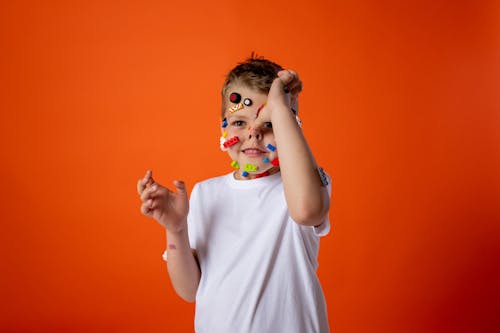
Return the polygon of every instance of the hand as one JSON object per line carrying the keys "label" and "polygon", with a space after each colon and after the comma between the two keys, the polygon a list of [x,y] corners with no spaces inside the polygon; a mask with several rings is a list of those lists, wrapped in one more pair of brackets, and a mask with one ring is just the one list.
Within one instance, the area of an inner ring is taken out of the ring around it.
{"label": "hand", "polygon": [[153,218],[171,232],[181,232],[187,225],[187,216],[189,209],[189,202],[184,182],[177,180],[173,182],[176,192],[170,190],[155,182],[152,177],[152,172],[148,170],[144,178],[140,179],[137,184],[137,190],[142,202],[141,208],[141,212],[145,215]]}
{"label": "hand", "polygon": [[302,90],[302,83],[298,75],[295,71],[289,70],[283,70],[278,73],[278,77],[273,81],[268,97],[267,106],[271,109],[280,105],[285,105],[286,108],[296,110],[294,111],[298,112],[298,95]]}

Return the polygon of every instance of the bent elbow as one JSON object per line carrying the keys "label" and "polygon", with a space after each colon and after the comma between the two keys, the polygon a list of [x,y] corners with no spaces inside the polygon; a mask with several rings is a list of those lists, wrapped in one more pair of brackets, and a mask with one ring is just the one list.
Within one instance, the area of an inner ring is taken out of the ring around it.
{"label": "bent elbow", "polygon": [[314,207],[310,205],[304,205],[302,208],[290,213],[290,215],[295,222],[301,225],[306,226],[317,226],[323,223],[328,216],[329,208],[329,203],[324,204],[319,207]]}
{"label": "bent elbow", "polygon": [[189,303],[194,303],[196,300],[196,296],[188,295],[181,295],[179,294],[180,297],[185,301]]}
{"label": "bent elbow", "polygon": [[176,292],[179,297],[185,301],[189,303],[194,303],[196,300],[196,292],[183,291],[179,290],[176,289]]}

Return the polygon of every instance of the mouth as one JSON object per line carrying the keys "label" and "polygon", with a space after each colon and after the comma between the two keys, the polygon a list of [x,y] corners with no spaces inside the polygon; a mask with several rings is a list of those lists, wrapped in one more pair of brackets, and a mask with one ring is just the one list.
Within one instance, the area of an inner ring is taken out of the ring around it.
{"label": "mouth", "polygon": [[247,156],[252,157],[259,157],[266,153],[267,152],[263,150],[258,148],[246,148],[241,151]]}

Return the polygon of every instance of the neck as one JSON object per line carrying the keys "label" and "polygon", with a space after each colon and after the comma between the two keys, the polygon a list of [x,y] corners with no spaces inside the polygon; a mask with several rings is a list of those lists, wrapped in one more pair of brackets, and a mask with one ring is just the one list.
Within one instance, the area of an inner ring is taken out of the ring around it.
{"label": "neck", "polygon": [[272,175],[277,173],[281,170],[280,169],[279,167],[272,167],[272,168],[268,170],[263,173],[257,174],[250,174],[244,178],[239,170],[235,171],[234,174],[233,173],[235,179],[242,180],[250,180],[258,178],[260,178]]}

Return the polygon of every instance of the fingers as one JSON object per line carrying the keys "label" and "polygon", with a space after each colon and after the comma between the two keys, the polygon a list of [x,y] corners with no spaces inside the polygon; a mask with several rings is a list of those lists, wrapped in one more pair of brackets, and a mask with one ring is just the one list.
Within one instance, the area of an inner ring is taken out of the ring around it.
{"label": "fingers", "polygon": [[139,195],[141,195],[144,190],[149,186],[154,183],[154,181],[152,177],[152,172],[151,170],[147,170],[145,176],[137,182],[137,190]]}
{"label": "fingers", "polygon": [[152,200],[148,200],[148,201],[143,203],[141,206],[141,210],[142,214],[146,215],[147,216],[152,216],[154,209],[153,201]]}
{"label": "fingers", "polygon": [[187,196],[187,193],[185,183],[183,181],[175,180],[173,183],[175,188],[176,188],[178,194],[182,195],[183,196]]}
{"label": "fingers", "polygon": [[162,188],[156,183],[151,186],[147,188],[142,192],[140,197],[142,202],[141,211],[144,215],[151,216],[154,210],[158,207],[160,198],[165,195],[165,191],[168,191],[168,189]]}
{"label": "fingers", "polygon": [[145,202],[148,200],[153,199],[157,196],[159,195],[159,185],[155,183],[154,184],[143,190],[140,196],[141,201]]}
{"label": "fingers", "polygon": [[301,92],[302,90],[302,82],[299,78],[298,74],[295,71],[291,70],[284,70],[279,72],[278,71],[278,76],[286,88],[287,92],[289,92],[293,95],[295,95]]}

